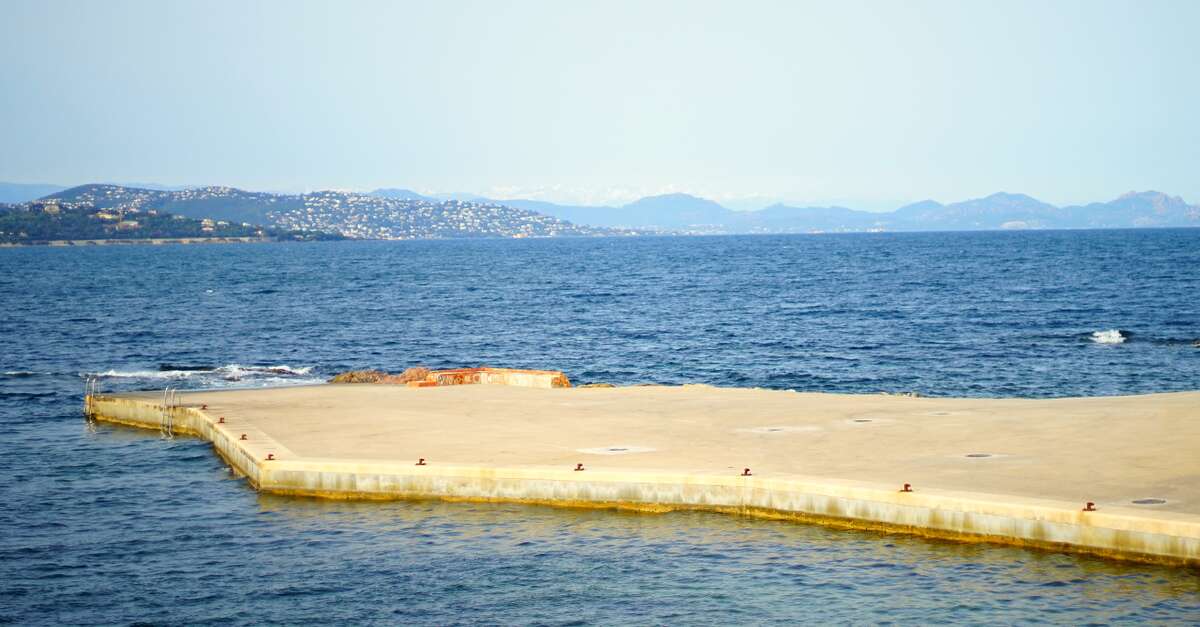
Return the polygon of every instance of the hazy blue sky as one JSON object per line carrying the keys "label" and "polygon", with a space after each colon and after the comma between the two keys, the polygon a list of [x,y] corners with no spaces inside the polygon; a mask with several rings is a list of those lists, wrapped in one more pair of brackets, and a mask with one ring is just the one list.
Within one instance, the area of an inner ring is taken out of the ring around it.
{"label": "hazy blue sky", "polygon": [[1,2],[0,9],[0,181],[70,183],[105,180],[228,185],[257,189],[373,188],[384,186],[610,203],[661,191],[689,191],[739,205],[761,198],[879,208],[927,197],[948,201],[999,191],[1022,191],[1056,204],[1110,198],[1129,190],[1158,189],[1200,202],[1200,2],[628,2],[328,2]]}

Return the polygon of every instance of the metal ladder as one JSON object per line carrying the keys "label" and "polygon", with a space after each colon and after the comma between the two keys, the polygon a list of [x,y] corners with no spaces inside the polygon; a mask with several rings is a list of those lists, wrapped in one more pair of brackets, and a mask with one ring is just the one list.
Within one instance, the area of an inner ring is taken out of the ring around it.
{"label": "metal ladder", "polygon": [[99,393],[99,377],[95,375],[89,375],[85,378],[84,387],[84,415],[87,420],[92,420],[96,414],[95,407],[95,399]]}
{"label": "metal ladder", "polygon": [[163,392],[163,399],[161,407],[160,426],[160,433],[162,438],[169,439],[174,439],[173,422],[173,415],[172,408],[179,406],[177,391],[175,388],[167,387]]}

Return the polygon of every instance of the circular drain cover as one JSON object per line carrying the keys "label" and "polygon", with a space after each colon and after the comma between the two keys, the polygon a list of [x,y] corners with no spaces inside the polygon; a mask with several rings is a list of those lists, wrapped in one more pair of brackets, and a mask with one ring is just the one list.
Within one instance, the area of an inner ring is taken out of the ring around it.
{"label": "circular drain cover", "polygon": [[628,451],[628,448],[614,447],[613,447],[606,449],[610,452],[623,452]]}
{"label": "circular drain cover", "polygon": [[1144,498],[1142,499],[1137,499],[1132,501],[1132,503],[1142,505],[1148,505],[1165,504],[1167,500],[1156,498]]}
{"label": "circular drain cover", "polygon": [[985,458],[992,457],[992,454],[986,453],[971,453],[966,455],[966,457],[971,458]]}
{"label": "circular drain cover", "polygon": [[860,418],[858,419],[854,419],[853,421],[857,423],[868,423],[873,421],[870,419]]}

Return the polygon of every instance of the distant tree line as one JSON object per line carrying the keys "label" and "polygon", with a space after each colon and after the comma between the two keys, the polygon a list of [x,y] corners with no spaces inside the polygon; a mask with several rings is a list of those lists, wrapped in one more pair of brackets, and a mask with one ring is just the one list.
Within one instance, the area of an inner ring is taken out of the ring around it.
{"label": "distant tree line", "polygon": [[339,234],[292,231],[226,223],[208,222],[167,213],[151,214],[147,212],[127,213],[113,217],[93,207],[70,208],[48,203],[31,203],[0,208],[0,243],[37,243],[55,240],[108,240],[203,238],[248,238],[259,237],[290,240],[343,239]]}

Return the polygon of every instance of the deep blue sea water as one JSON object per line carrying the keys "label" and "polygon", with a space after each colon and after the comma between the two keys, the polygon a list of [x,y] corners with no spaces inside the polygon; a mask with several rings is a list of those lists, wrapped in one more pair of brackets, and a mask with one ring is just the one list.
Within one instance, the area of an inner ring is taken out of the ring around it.
{"label": "deep blue sea water", "polygon": [[1200,234],[1187,230],[334,243],[0,250],[0,622],[34,623],[588,623],[1001,622],[1200,622],[1200,572],[1005,547],[964,544],[700,513],[656,515],[436,502],[354,503],[261,496],[232,476],[204,442],[84,422],[80,402],[84,374],[101,373],[105,390],[310,383],[347,368],[487,365],[562,369],[575,381],[691,383],[837,392],[911,391],[946,396],[1039,396],[1108,395],[1200,389]]}

